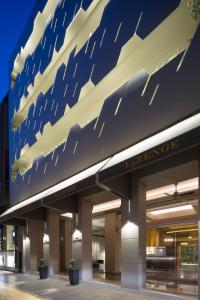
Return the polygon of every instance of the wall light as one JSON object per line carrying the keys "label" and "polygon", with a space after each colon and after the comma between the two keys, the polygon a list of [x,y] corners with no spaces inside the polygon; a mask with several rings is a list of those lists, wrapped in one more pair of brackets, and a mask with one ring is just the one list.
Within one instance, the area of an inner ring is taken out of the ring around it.
{"label": "wall light", "polygon": [[76,241],[82,241],[82,234],[80,230],[76,229],[75,229],[73,233],[72,238],[73,242]]}
{"label": "wall light", "polygon": [[188,210],[192,210],[193,208],[193,206],[189,204],[190,205],[186,205],[174,207],[163,209],[150,212],[153,215],[159,215],[169,213],[183,211]]}
{"label": "wall light", "polygon": [[46,233],[44,233],[43,238],[43,244],[49,244],[50,238],[49,240],[49,235]]}

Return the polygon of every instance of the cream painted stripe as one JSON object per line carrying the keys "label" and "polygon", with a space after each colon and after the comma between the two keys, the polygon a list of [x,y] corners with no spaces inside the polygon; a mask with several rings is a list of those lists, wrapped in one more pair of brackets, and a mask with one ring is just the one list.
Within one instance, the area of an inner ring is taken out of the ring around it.
{"label": "cream painted stripe", "polygon": [[[188,41],[194,34],[197,28],[197,24],[190,14],[187,7],[180,6],[151,33],[142,41],[138,42],[139,37],[136,35],[131,39],[132,43],[128,41],[121,51],[128,56],[123,55],[124,59],[108,74],[99,82],[96,86],[90,81],[83,87],[80,94],[78,103],[71,108],[67,107],[66,111],[63,117],[53,126],[49,122],[45,125],[42,136],[39,132],[36,136],[38,138],[36,143],[30,147],[27,145],[21,150],[21,154],[19,160],[15,161],[13,167],[14,178],[19,171],[22,174],[31,168],[34,160],[41,156],[46,156],[67,140],[70,129],[78,123],[82,129],[97,117],[100,113],[105,100],[115,91],[132,78],[138,76],[144,76],[145,72],[141,72],[141,70],[146,70],[148,74],[152,74],[157,71],[175,57],[181,52],[188,47]],[[137,46],[135,49],[135,41],[137,41]]]}
{"label": "cream painted stripe", "polygon": [[20,101],[19,110],[15,114],[13,120],[16,128],[26,119],[29,111],[29,109],[32,104],[36,105],[37,98],[41,93],[45,94],[48,90],[54,83],[56,76],[58,70],[62,64],[67,66],[70,55],[73,49],[76,48],[75,55],[77,54],[87,41],[92,32],[96,31],[101,21],[104,9],[107,4],[110,0],[93,0],[91,4],[86,12],[81,8],[71,23],[68,27],[65,34],[65,38],[63,44],[61,48],[58,53],[54,48],[53,58],[49,64],[42,75],[39,71],[36,76],[34,81],[34,85],[29,85],[28,89],[28,97],[23,96]]}
{"label": "cream painted stripe", "polygon": [[21,50],[18,54],[14,62],[14,65],[11,76],[15,78],[17,77],[17,75],[23,71],[25,63],[26,60],[29,55],[32,55],[44,34],[46,26],[48,25],[53,18],[57,7],[62,0],[48,0],[45,7],[44,8],[43,12],[38,12],[38,13],[34,21],[33,31],[32,32],[24,48],[21,48]]}

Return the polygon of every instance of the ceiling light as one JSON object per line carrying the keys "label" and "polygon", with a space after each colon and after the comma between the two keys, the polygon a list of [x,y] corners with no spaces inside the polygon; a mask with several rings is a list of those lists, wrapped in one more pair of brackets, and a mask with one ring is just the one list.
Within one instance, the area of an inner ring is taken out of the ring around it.
{"label": "ceiling light", "polygon": [[121,199],[116,199],[118,200],[115,200],[99,204],[94,206],[93,209],[92,213],[97,213],[109,210],[115,209],[120,207],[121,205]]}
{"label": "ceiling light", "polygon": [[195,178],[194,178],[180,182],[177,185],[177,191],[180,193],[196,190],[198,189],[199,185],[199,178],[197,177]]}
{"label": "ceiling light", "polygon": [[175,191],[175,185],[173,184],[165,186],[159,188],[153,189],[146,192],[146,200],[150,200],[164,197],[168,196],[168,194],[172,196]]}
{"label": "ceiling light", "polygon": [[166,238],[165,237],[164,242],[173,242],[175,240],[172,238]]}
{"label": "ceiling light", "polygon": [[198,229],[196,228],[191,228],[193,229],[189,229],[177,230],[165,232],[168,234],[175,233],[188,232],[194,231],[198,231]]}
{"label": "ceiling light", "polygon": [[[170,184],[172,185],[168,185],[154,189],[147,191],[146,196],[146,200],[151,200],[160,198],[172,195],[176,192],[176,185],[174,184]],[[180,193],[196,190],[197,190],[199,185],[198,181],[198,177],[191,179],[179,182],[178,181],[177,188],[177,192]]]}
{"label": "ceiling light", "polygon": [[182,211],[189,210],[193,209],[193,206],[191,205],[182,205],[184,206],[180,206],[168,208],[154,211],[150,212],[153,215],[159,215],[169,213]]}

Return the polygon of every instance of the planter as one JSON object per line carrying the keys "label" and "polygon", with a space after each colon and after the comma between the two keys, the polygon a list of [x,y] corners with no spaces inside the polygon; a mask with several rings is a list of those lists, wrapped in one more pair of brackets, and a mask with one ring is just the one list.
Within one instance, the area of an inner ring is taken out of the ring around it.
{"label": "planter", "polygon": [[40,279],[47,279],[48,275],[48,266],[39,266],[39,271]]}
{"label": "planter", "polygon": [[71,285],[77,285],[79,282],[79,271],[78,269],[74,270],[75,269],[69,269],[69,280]]}

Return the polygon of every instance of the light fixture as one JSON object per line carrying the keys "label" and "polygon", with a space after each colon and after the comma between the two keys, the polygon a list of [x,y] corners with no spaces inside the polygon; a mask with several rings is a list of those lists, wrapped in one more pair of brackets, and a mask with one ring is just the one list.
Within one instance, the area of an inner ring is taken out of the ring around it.
{"label": "light fixture", "polygon": [[[94,214],[102,212],[109,210],[115,209],[120,207],[121,205],[121,199],[117,199],[115,200],[114,200],[107,202],[95,205],[93,207],[92,213]],[[65,213],[60,216],[71,218],[72,218],[72,213]]]}
{"label": "light fixture", "polygon": [[63,213],[65,214],[61,214],[61,216],[71,218],[73,217],[73,214],[71,213]]}
{"label": "light fixture", "polygon": [[153,189],[146,192],[146,200],[150,200],[160,198],[165,197],[169,195],[172,195],[175,191],[175,185],[171,184],[171,185],[164,186],[159,188]]}
{"label": "light fixture", "polygon": [[188,239],[192,239],[192,236],[188,236]]}
{"label": "light fixture", "polygon": [[150,212],[153,215],[159,215],[169,213],[182,211],[189,210],[193,209],[193,206],[189,204],[190,205],[186,205],[174,207],[163,209]]}
{"label": "light fixture", "polygon": [[79,229],[75,229],[72,236],[73,243],[75,241],[80,241],[78,242],[82,241],[82,234],[80,230]]}
{"label": "light fixture", "polygon": [[173,195],[176,191],[179,193],[187,192],[197,190],[199,186],[198,179],[198,177],[196,177],[191,179],[183,181],[177,183],[177,190],[175,184],[172,184],[161,187],[147,191],[146,194],[146,200],[151,200],[169,196],[169,195]]}
{"label": "light fixture", "polygon": [[115,209],[120,207],[121,205],[121,199],[116,199],[118,200],[115,200],[99,204],[95,205],[93,208],[92,212],[93,214],[109,210]]}
{"label": "light fixture", "polygon": [[164,242],[173,242],[175,240],[172,238],[166,238],[165,237]]}
{"label": "light fixture", "polygon": [[178,181],[177,187],[177,191],[180,193],[187,192],[195,190],[198,190],[199,186],[199,179],[200,178],[197,177],[187,180],[179,182]]}
{"label": "light fixture", "polygon": [[181,242],[182,247],[183,246],[187,246],[189,244],[186,242]]}
{"label": "light fixture", "polygon": [[49,244],[49,235],[46,233],[44,233],[43,238],[43,244]]}
{"label": "light fixture", "polygon": [[184,229],[180,230],[170,231],[166,232],[167,234],[174,233],[186,232],[197,231],[199,230],[197,228],[193,228],[191,229]]}

